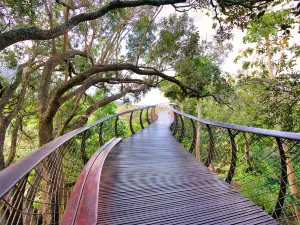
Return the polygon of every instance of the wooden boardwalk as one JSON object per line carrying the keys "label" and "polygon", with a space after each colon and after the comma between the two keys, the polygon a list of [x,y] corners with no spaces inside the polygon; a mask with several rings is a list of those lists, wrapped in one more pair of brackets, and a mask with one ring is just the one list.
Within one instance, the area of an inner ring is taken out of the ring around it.
{"label": "wooden boardwalk", "polygon": [[249,200],[230,188],[230,186],[211,172],[176,141],[169,128],[173,118],[165,112],[161,112],[157,122],[120,143],[108,156],[104,164],[100,182],[98,224],[278,224],[275,220],[264,212]]}

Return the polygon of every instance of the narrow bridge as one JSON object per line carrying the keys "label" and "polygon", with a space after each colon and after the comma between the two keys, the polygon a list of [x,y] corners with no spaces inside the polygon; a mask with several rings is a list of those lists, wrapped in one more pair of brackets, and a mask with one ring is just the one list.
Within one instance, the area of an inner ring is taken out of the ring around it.
{"label": "narrow bridge", "polygon": [[[106,118],[62,136],[42,147],[29,156],[0,172],[0,224],[123,224],[296,224],[300,221],[299,206],[299,193],[295,193],[299,184],[299,152],[300,134],[265,130],[232,125],[205,120],[180,112],[175,107],[163,106],[150,106],[124,112]],[[198,144],[200,150],[201,162],[194,157]],[[197,126],[201,131],[201,137],[197,140]],[[123,140],[115,137],[128,137]]]}

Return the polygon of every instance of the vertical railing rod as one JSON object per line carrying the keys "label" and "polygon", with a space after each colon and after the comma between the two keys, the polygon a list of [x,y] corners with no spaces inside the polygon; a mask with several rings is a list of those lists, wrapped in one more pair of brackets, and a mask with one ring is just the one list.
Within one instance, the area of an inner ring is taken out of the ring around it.
{"label": "vertical railing rod", "polygon": [[196,142],[196,127],[193,119],[190,119],[192,125],[193,133],[193,137],[189,150],[190,153],[194,153],[193,152],[195,148]]}
{"label": "vertical railing rod", "polygon": [[88,160],[86,152],[86,140],[88,135],[88,131],[86,131],[88,130],[84,131],[82,135],[81,148],[81,157],[84,164],[84,165],[86,164]]}
{"label": "vertical railing rod", "polygon": [[178,141],[181,143],[183,140],[185,133],[184,121],[181,115],[179,115],[180,119],[181,126],[181,130],[180,135]]}
{"label": "vertical railing rod", "polygon": [[231,131],[231,130],[227,128],[228,134],[231,142],[232,148],[232,155],[231,164],[229,169],[228,174],[225,180],[226,182],[230,184],[234,175],[236,166],[237,149],[236,146],[234,136]]}
{"label": "vertical railing rod", "polygon": [[149,126],[151,123],[149,119],[149,108],[148,106],[146,113],[146,119]]}
{"label": "vertical railing rod", "polygon": [[272,214],[272,217],[276,219],[278,219],[280,216],[283,210],[284,200],[285,202],[286,187],[288,183],[287,168],[286,160],[286,156],[283,147],[282,142],[280,138],[276,137],[277,146],[278,146],[281,163],[281,172],[280,185],[278,197],[275,208]]}
{"label": "vertical railing rod", "polygon": [[132,111],[130,115],[130,129],[133,136],[135,133],[135,131],[134,131],[132,122],[133,116],[134,111]]}
{"label": "vertical railing rod", "polygon": [[115,120],[115,136],[118,137],[119,137],[118,128],[118,122],[119,116],[117,116]]}
{"label": "vertical railing rod", "polygon": [[144,129],[142,118],[142,116],[143,108],[140,112],[140,124],[142,129]]}
{"label": "vertical railing rod", "polygon": [[209,150],[208,157],[205,163],[205,166],[208,167],[210,167],[208,166],[212,163],[213,155],[215,151],[215,146],[213,134],[211,129],[209,125],[207,123],[206,126],[209,134],[210,144]]}
{"label": "vertical railing rod", "polygon": [[102,134],[103,136],[103,124],[104,122],[100,124],[99,129],[99,136],[98,141],[99,139],[99,144],[101,147],[104,143],[103,138]]}

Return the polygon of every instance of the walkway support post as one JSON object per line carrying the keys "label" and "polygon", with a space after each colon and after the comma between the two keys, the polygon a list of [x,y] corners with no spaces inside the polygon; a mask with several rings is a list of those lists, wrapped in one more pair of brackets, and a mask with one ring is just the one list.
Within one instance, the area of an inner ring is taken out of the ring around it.
{"label": "walkway support post", "polygon": [[146,119],[149,126],[151,123],[149,117],[149,108],[148,106],[146,113]]}
{"label": "walkway support post", "polygon": [[211,128],[207,123],[206,125],[207,129],[209,134],[210,144],[209,150],[208,157],[205,163],[205,166],[208,167],[211,165],[212,165],[213,153],[214,155],[215,150],[215,146],[213,134]]}
{"label": "walkway support post", "polygon": [[118,128],[118,122],[119,116],[117,116],[115,120],[115,136],[118,137],[119,137]]}
{"label": "walkway support post", "polygon": [[133,136],[135,133],[133,127],[132,121],[133,117],[133,112],[134,114],[133,110],[130,115],[130,129]]}
{"label": "walkway support post", "polygon": [[276,219],[280,218],[280,216],[282,212],[285,199],[285,197],[288,181],[287,170],[286,157],[285,153],[281,139],[277,137],[276,140],[277,146],[278,146],[281,163],[281,170],[280,185],[278,197],[275,208],[272,214],[272,217]]}
{"label": "walkway support post", "polygon": [[81,146],[81,157],[84,164],[84,165],[86,164],[88,160],[86,152],[86,140],[88,137],[88,131],[84,131],[82,135]]}
{"label": "walkway support post", "polygon": [[100,124],[99,129],[99,136],[98,141],[99,139],[99,144],[101,147],[104,143],[102,135],[103,135],[103,124],[104,122]]}
{"label": "walkway support post", "polygon": [[140,112],[140,124],[142,129],[144,129],[143,122],[142,114],[143,112],[143,108]]}
{"label": "walkway support post", "polygon": [[181,126],[181,130],[180,135],[178,141],[181,143],[182,142],[185,135],[185,132],[184,121],[181,115],[179,115],[180,119]]}
{"label": "walkway support post", "polygon": [[196,131],[197,133],[196,128],[196,127],[193,119],[190,119],[192,126],[193,132],[193,136],[191,144],[189,150],[190,154],[191,152],[192,154],[195,149],[196,141],[196,134],[197,136]]}
{"label": "walkway support post", "polygon": [[232,153],[231,162],[227,177],[226,177],[225,181],[230,184],[234,175],[236,166],[237,150],[235,142],[234,136],[230,129],[227,129],[231,144],[232,149]]}

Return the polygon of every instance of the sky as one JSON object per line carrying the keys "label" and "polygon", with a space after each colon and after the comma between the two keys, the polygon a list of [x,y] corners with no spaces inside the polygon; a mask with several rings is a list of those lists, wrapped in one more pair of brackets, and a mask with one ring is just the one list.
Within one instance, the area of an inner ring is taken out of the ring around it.
{"label": "sky", "polygon": [[[233,33],[234,35],[232,42],[234,47],[232,51],[228,56],[225,62],[222,67],[223,72],[235,73],[241,68],[241,64],[236,64],[233,62],[235,58],[239,53],[243,49],[247,48],[249,46],[244,44],[242,40],[245,34],[240,30],[235,29]],[[199,11],[189,10],[188,15],[192,18],[194,18],[195,24],[199,31],[200,36],[204,39],[211,41],[215,32],[212,27],[213,23],[213,19],[205,14],[204,12]],[[148,92],[141,100],[142,101],[135,103],[141,105],[148,105],[160,103],[165,103],[169,101],[167,98],[165,98],[162,92],[156,88]],[[172,6],[164,6],[164,7],[158,18],[158,19],[169,15],[176,12]]]}

